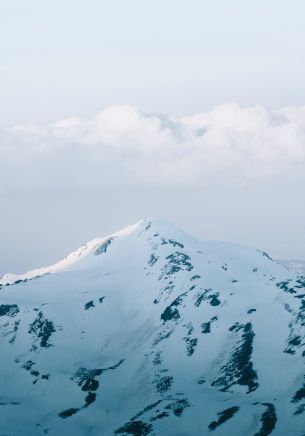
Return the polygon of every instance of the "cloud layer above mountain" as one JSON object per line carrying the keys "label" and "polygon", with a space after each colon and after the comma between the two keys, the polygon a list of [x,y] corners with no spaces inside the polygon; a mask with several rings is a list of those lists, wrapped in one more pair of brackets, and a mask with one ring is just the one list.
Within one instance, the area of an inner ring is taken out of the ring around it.
{"label": "cloud layer above mountain", "polygon": [[212,183],[258,183],[262,180],[278,180],[282,178],[303,179],[305,164],[305,107],[284,108],[276,112],[270,112],[259,106],[243,108],[235,104],[224,104],[211,111],[179,119],[171,117],[141,113],[137,108],[126,105],[107,108],[89,119],[68,118],[46,126],[26,125],[0,130],[0,193],[12,190],[27,190],[83,188],[96,188],[109,185],[174,186],[180,185],[195,186],[206,186]]}

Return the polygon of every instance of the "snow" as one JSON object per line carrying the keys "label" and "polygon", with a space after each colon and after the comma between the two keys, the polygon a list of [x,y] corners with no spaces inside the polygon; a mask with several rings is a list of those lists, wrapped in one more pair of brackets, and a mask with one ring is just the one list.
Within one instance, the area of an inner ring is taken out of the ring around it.
{"label": "snow", "polygon": [[128,226],[113,234],[100,238],[96,238],[88,242],[82,246],[78,249],[68,255],[63,259],[56,263],[52,265],[45,267],[38,268],[25,273],[26,274],[6,274],[0,278],[0,285],[12,284],[18,280],[27,280],[35,278],[40,277],[46,274],[55,273],[68,268],[80,261],[83,257],[87,256],[99,245],[106,241],[107,239],[127,236],[140,226],[142,221],[140,221],[133,225]]}
{"label": "snow", "polygon": [[[0,368],[0,411],[1,433],[19,436],[46,434],[80,436],[90,434],[98,436],[115,434],[198,435],[208,434],[241,436],[259,433],[263,421],[274,435],[302,435],[304,431],[303,399],[294,400],[295,393],[303,387],[304,375],[305,278],[271,259],[265,254],[255,249],[213,241],[199,241],[161,219],[145,219],[116,233],[91,241],[56,264],[18,276],[6,274],[0,282],[0,333],[2,364]],[[220,416],[226,417],[227,421],[219,422]]]}
{"label": "snow", "polygon": [[305,276],[305,261],[303,260],[278,260],[279,263],[285,266],[289,269],[291,269],[296,272],[300,274],[304,274]]}

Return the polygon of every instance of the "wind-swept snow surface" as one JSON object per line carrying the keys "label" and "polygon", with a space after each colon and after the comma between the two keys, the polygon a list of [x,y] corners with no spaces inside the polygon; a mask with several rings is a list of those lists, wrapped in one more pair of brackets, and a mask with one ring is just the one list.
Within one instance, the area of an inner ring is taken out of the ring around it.
{"label": "wind-swept snow surface", "polygon": [[148,219],[108,237],[94,240],[52,267],[40,269],[22,276],[5,275],[0,281],[0,330],[1,352],[0,379],[0,434],[21,436],[46,434],[74,436],[93,435],[223,435],[246,436],[285,435],[302,436],[305,431],[305,278],[275,262],[265,252],[229,244],[196,240],[166,222]]}

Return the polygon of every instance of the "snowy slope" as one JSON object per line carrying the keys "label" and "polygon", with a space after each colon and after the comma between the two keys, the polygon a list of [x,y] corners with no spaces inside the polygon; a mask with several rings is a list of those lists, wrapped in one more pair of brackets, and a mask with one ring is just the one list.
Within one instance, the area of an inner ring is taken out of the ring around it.
{"label": "snowy slope", "polygon": [[5,275],[0,282],[0,334],[2,363],[0,369],[0,435],[39,435],[171,435],[285,435],[302,436],[305,431],[305,380],[304,376],[305,348],[305,278],[275,262],[261,251],[230,244],[196,240],[162,220],[145,220],[108,237],[94,240],[52,267],[40,269],[22,276]]}
{"label": "snowy slope", "polygon": [[303,260],[278,260],[279,263],[285,266],[289,269],[291,269],[301,274],[305,275],[305,261]]}

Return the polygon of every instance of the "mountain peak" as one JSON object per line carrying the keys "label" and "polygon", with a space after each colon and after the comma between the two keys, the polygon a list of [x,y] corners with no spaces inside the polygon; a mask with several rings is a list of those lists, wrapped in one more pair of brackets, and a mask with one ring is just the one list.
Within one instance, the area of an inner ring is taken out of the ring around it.
{"label": "mountain peak", "polygon": [[52,265],[35,269],[22,274],[18,274],[8,273],[0,277],[0,285],[12,284],[16,282],[27,280],[47,274],[59,272],[73,265],[83,259],[95,250],[97,246],[101,245],[106,241],[110,239],[122,238],[130,236],[133,234],[144,232],[152,227],[156,231],[160,231],[164,233],[170,233],[181,232],[180,230],[168,222],[158,218],[146,218],[140,220],[134,224],[129,225],[107,236],[94,238],[83,245],[79,248],[69,254],[63,259]]}

